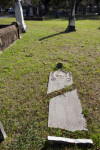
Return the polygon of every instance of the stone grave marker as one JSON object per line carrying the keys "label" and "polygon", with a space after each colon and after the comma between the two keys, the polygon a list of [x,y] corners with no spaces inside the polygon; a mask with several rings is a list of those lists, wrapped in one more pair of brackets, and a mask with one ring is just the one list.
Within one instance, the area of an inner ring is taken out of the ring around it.
{"label": "stone grave marker", "polygon": [[25,8],[23,8],[23,16],[26,17],[27,17],[27,9]]}
{"label": "stone grave marker", "polygon": [[33,11],[33,7],[30,6],[29,9],[29,17],[33,17],[34,15]]}
{"label": "stone grave marker", "polygon": [[0,124],[0,141],[4,140],[6,138],[6,134],[3,127],[1,121]]}
{"label": "stone grave marker", "polygon": [[48,141],[51,142],[55,142],[59,143],[57,142],[62,143],[75,144],[86,144],[84,145],[89,144],[93,144],[93,141],[90,139],[74,139],[61,137],[49,136],[48,137]]}
{"label": "stone grave marker", "polygon": [[51,99],[49,103],[49,112],[48,123],[48,127],[57,128],[65,129],[69,131],[83,130],[87,130],[86,126],[86,122],[84,117],[82,113],[82,109],[80,101],[78,97],[77,91],[76,89],[70,92],[65,93],[64,95],[60,95]]}
{"label": "stone grave marker", "polygon": [[48,89],[47,94],[48,94],[57,90],[63,89],[64,87],[69,86],[73,84],[72,76],[70,72],[67,72],[69,73],[59,70],[55,71],[54,73],[52,72],[50,73],[48,85]]}

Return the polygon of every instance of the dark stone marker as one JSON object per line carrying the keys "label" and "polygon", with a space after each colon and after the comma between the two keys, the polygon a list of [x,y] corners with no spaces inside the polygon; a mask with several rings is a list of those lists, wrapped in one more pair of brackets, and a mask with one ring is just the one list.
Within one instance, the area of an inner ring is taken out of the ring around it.
{"label": "dark stone marker", "polygon": [[64,66],[63,65],[62,63],[58,63],[57,66],[58,69],[60,69]]}
{"label": "dark stone marker", "polygon": [[25,8],[23,8],[23,16],[26,17],[27,17],[27,9]]}
{"label": "dark stone marker", "polygon": [[0,141],[2,141],[6,138],[6,134],[2,125],[0,121]]}
{"label": "dark stone marker", "polygon": [[48,141],[51,142],[61,143],[64,144],[62,143],[73,144],[78,144],[85,145],[83,144],[88,145],[93,145],[93,141],[90,139],[74,139],[61,137],[48,136]]}
{"label": "dark stone marker", "polygon": [[33,10],[33,7],[30,6],[29,9],[29,15],[27,16],[32,17],[34,16]]}

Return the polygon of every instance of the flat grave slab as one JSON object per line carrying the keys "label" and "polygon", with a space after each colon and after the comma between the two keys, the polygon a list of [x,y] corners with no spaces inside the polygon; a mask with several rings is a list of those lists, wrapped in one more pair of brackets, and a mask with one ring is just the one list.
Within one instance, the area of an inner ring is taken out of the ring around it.
{"label": "flat grave slab", "polygon": [[48,127],[57,128],[65,129],[69,131],[83,130],[87,130],[86,127],[86,122],[84,117],[82,113],[82,110],[80,101],[78,97],[77,91],[76,89],[70,92],[65,93],[64,95],[60,95],[51,99],[49,103],[49,110],[48,123]]}
{"label": "flat grave slab", "polygon": [[4,140],[6,138],[6,134],[3,127],[1,121],[0,124],[0,140]]}
{"label": "flat grave slab", "polygon": [[52,72],[50,73],[48,85],[48,89],[47,94],[48,94],[57,90],[63,89],[64,87],[69,86],[73,84],[72,76],[70,72],[67,72],[69,73],[60,70],[56,70],[58,71]]}
{"label": "flat grave slab", "polygon": [[61,137],[49,136],[48,137],[48,141],[51,142],[55,142],[64,143],[77,144],[93,144],[93,141],[90,139],[74,139]]}

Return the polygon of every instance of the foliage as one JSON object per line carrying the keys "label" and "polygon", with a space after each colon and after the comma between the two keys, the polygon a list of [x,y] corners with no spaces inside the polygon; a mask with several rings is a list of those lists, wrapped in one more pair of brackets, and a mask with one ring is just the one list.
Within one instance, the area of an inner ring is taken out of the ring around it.
{"label": "foliage", "polygon": [[[35,6],[38,6],[40,4],[44,4],[46,8],[45,12],[46,11],[47,12],[49,8],[49,6],[55,7],[56,5],[56,7],[59,6],[59,7],[63,6],[64,7],[69,6],[69,2],[71,6],[72,2],[73,4],[73,0],[22,0],[22,3],[27,5],[31,4]],[[99,5],[100,3],[100,1],[98,0],[76,0],[76,7],[80,6],[78,5],[80,4],[84,6],[89,5],[94,5],[92,4],[96,5]],[[14,0],[8,0],[10,1],[6,0],[0,0],[0,3],[2,7],[2,8],[6,9],[4,8],[10,8],[8,7],[14,6]]]}
{"label": "foliage", "polygon": [[83,113],[86,118],[88,114],[88,110],[83,110],[82,113]]}
{"label": "foliage", "polygon": [[14,2],[14,0],[8,0],[10,1],[6,0],[0,0],[0,5],[1,5],[3,9],[9,8],[9,7],[13,6]]}

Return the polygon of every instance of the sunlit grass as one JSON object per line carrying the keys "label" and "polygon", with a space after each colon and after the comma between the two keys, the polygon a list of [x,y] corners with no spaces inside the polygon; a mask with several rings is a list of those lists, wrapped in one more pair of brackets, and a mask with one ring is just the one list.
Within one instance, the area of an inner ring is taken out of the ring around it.
{"label": "sunlit grass", "polygon": [[[22,35],[22,39],[18,40],[9,48],[2,52],[0,56],[0,119],[2,123],[7,134],[7,139],[0,145],[0,149],[21,150],[41,150],[44,146],[44,148],[48,150],[55,149],[60,150],[75,149],[84,149],[84,148],[75,146],[73,147],[69,147],[61,145],[56,147],[48,143],[45,148],[46,141],[48,135],[60,136],[76,138],[89,138],[93,139],[94,143],[94,147],[89,149],[100,149],[100,123],[99,125],[100,119],[99,82],[100,80],[100,60],[99,56],[100,52],[100,30],[98,29],[100,26],[100,18],[98,15],[98,19],[84,19],[76,21],[76,27],[77,31],[69,33],[63,33],[67,27],[68,21],[64,19],[56,19],[41,21],[25,21],[28,28],[28,32]],[[64,70],[72,72],[73,78],[74,83],[78,91],[79,96],[84,112],[87,112],[86,115],[88,130],[88,132],[76,132],[74,133],[63,130],[57,129],[48,129],[48,106],[50,97],[46,96],[49,73],[55,70],[55,67],[58,62],[62,62],[64,66]],[[12,18],[5,18],[0,20],[0,24],[10,24],[16,19]]]}

